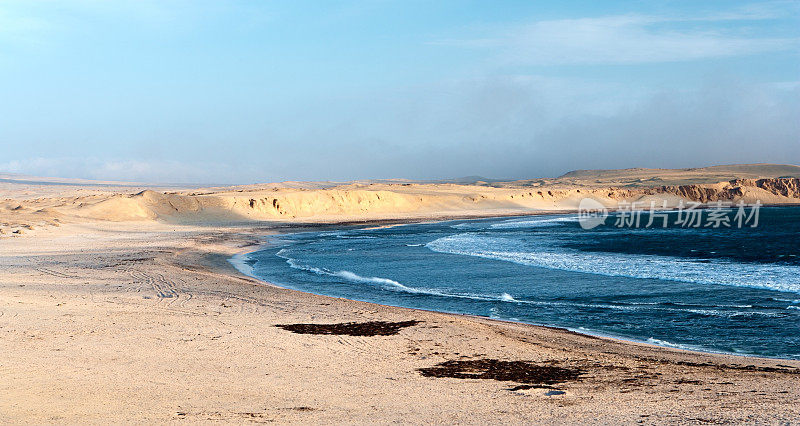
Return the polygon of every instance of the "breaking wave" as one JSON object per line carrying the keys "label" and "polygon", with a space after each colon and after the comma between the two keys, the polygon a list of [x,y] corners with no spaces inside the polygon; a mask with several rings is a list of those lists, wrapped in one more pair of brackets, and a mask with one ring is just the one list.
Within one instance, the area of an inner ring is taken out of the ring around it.
{"label": "breaking wave", "polygon": [[511,239],[484,236],[471,233],[463,233],[440,238],[428,243],[426,247],[435,252],[471,256],[511,262],[524,265],[607,276],[668,280],[704,284],[710,284],[759,288],[800,293],[800,267],[788,265],[762,264],[722,261],[704,262],[665,256],[585,252],[545,244],[533,245],[523,245]]}

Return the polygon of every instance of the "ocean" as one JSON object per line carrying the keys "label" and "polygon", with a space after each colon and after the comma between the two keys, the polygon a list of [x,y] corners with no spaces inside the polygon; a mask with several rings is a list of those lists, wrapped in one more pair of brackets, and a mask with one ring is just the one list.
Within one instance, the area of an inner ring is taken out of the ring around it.
{"label": "ocean", "polygon": [[761,207],[757,225],[735,226],[735,209],[727,212],[730,226],[715,227],[709,222],[695,228],[680,222],[679,212],[671,212],[647,229],[648,213],[642,214],[640,227],[624,226],[624,213],[611,213],[604,225],[588,230],[580,226],[578,215],[549,215],[462,220],[367,229],[351,228],[329,231],[285,234],[270,238],[269,244],[241,259],[251,275],[288,288],[325,295],[396,306],[475,315],[534,324],[562,327],[582,332],[693,350],[795,359],[800,359],[800,207]]}

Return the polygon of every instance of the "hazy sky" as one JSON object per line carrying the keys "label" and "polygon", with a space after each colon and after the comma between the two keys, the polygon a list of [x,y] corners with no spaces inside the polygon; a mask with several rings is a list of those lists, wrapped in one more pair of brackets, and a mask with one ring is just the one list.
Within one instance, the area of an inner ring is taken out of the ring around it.
{"label": "hazy sky", "polygon": [[0,0],[0,171],[53,176],[162,182],[247,183],[286,180],[340,180],[362,178],[446,178],[470,175],[505,178],[553,176],[576,168],[682,167],[749,162],[800,163],[800,1],[739,2],[735,1],[417,1],[411,0],[321,1],[74,1]]}

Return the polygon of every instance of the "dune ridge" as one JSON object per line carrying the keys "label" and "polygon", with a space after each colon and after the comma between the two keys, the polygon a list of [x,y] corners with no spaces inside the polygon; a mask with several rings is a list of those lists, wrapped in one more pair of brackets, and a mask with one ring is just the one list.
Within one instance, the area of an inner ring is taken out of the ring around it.
{"label": "dune ridge", "polygon": [[322,189],[286,188],[260,189],[232,192],[226,191],[198,193],[168,193],[146,190],[131,195],[117,194],[94,203],[89,202],[73,210],[76,216],[105,220],[132,220],[155,219],[184,221],[201,220],[272,220],[348,218],[360,216],[379,217],[395,215],[432,214],[472,214],[519,211],[575,210],[582,198],[591,197],[612,208],[620,201],[635,202],[647,204],[651,201],[666,201],[671,206],[683,200],[700,202],[727,201],[759,202],[773,204],[800,203],[800,178],[769,178],[765,179],[739,179],[708,185],[679,185],[632,188],[620,187],[596,188],[578,187],[543,187],[511,186],[500,188],[450,184],[387,184],[345,185]]}
{"label": "dune ridge", "polygon": [[[189,224],[215,224],[268,221],[338,222],[343,221],[445,217],[469,217],[559,211],[576,211],[582,198],[591,198],[612,209],[625,202],[647,207],[651,205],[673,207],[682,202],[710,203],[720,201],[771,204],[800,204],[800,178],[786,175],[793,173],[800,177],[800,167],[776,165],[740,165],[678,170],[629,169],[614,171],[575,171],[554,180],[527,180],[504,182],[462,184],[454,183],[419,183],[404,181],[361,181],[349,183],[294,182],[227,187],[181,189],[158,187],[92,187],[82,180],[79,187],[64,186],[48,187],[43,196],[35,197],[36,187],[5,182],[3,188],[6,195],[0,202],[0,236],[18,236],[38,228],[57,226],[66,222],[101,221],[154,221]],[[704,183],[707,178],[735,172],[743,175],[729,180]],[[607,180],[613,184],[596,184]]]}
{"label": "dune ridge", "polygon": [[577,209],[580,199],[590,197],[613,209],[621,201],[639,203],[643,206],[655,201],[659,207],[666,201],[668,206],[673,206],[683,200],[705,203],[720,201],[772,204],[800,203],[800,178],[768,178],[764,179],[739,179],[707,185],[680,185],[633,188],[615,187],[603,188],[569,187],[507,187],[503,188],[448,184],[412,184],[408,185],[378,184],[363,187],[348,185],[326,189],[300,190],[255,190],[244,192],[217,192],[198,195],[188,194],[166,194],[148,190],[126,197],[120,197],[103,201],[78,214],[101,219],[158,219],[184,221],[201,220],[331,220],[364,216],[372,218],[390,217],[394,215],[449,214],[479,215],[494,212],[502,213]]}

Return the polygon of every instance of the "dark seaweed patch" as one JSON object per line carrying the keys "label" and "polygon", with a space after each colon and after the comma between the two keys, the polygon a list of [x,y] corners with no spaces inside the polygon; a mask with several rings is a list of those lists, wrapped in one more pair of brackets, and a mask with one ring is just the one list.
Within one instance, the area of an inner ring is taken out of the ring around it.
{"label": "dark seaweed patch", "polygon": [[293,324],[275,325],[290,332],[301,334],[342,335],[358,336],[395,335],[403,328],[418,325],[420,321],[411,320],[413,321],[393,322],[377,321],[358,323],[352,322],[348,323],[330,324]]}
{"label": "dark seaweed patch", "polygon": [[444,377],[466,379],[488,379],[502,381],[509,381],[527,384],[543,384],[548,385],[578,380],[582,373],[580,369],[538,365],[527,361],[505,361],[494,359],[481,359],[477,360],[456,360],[444,362],[432,367],[418,369],[422,375],[428,377]]}

